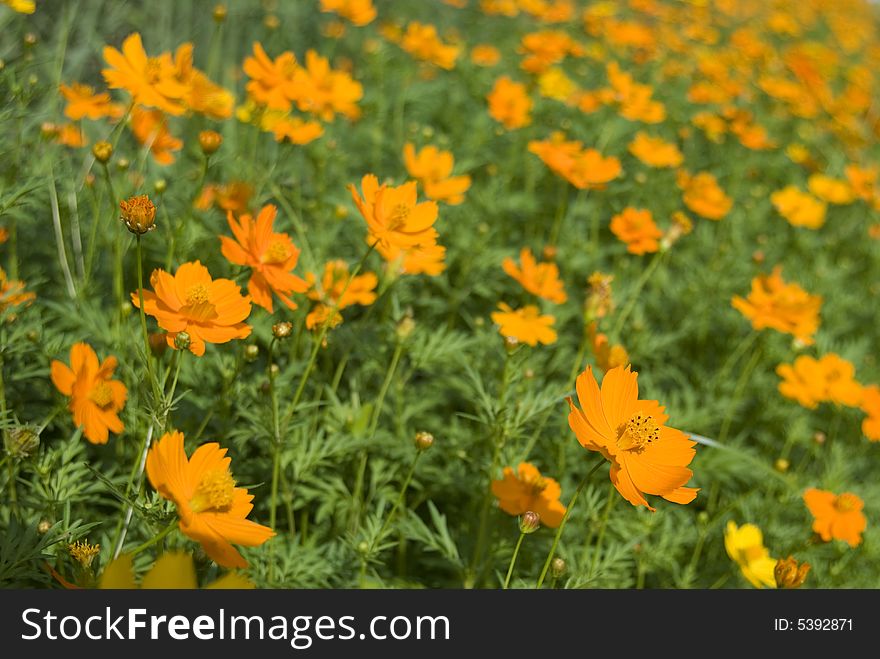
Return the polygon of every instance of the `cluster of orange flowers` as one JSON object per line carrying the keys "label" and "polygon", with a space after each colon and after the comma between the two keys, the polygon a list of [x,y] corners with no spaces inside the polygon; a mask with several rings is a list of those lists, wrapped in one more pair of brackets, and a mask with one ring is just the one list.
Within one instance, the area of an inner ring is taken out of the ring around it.
{"label": "cluster of orange flowers", "polygon": [[585,149],[581,141],[567,141],[563,133],[555,132],[546,140],[529,142],[528,149],[539,157],[553,172],[566,180],[578,189],[585,190],[604,190],[608,183],[620,176],[622,172],[620,161],[614,156],[604,157],[598,150],[591,148]]}
{"label": "cluster of orange flowers", "polygon": [[821,296],[811,295],[795,283],[785,282],[782,278],[782,266],[776,266],[770,275],[760,275],[752,280],[750,294],[745,298],[734,296],[731,304],[750,320],[755,330],[771,328],[783,333],[792,334],[798,341],[808,345],[813,343],[813,336],[819,327],[819,311],[823,302]]}

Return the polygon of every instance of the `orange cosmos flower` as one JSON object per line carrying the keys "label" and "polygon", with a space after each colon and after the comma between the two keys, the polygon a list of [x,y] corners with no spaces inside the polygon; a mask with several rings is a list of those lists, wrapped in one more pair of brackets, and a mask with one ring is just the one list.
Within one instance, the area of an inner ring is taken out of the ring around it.
{"label": "orange cosmos flower", "polygon": [[770,275],[760,275],[752,280],[750,293],[745,299],[740,296],[733,296],[731,305],[750,320],[754,329],[759,330],[771,328],[784,333],[789,333],[807,345],[814,343],[812,337],[819,327],[819,312],[822,302],[821,296],[811,295],[794,283],[788,283],[783,280],[781,274],[782,266],[776,266]]}
{"label": "orange cosmos flower", "polygon": [[167,119],[160,110],[150,110],[136,107],[132,110],[131,121],[132,134],[140,144],[148,147],[154,159],[158,164],[165,165],[173,164],[175,157],[171,152],[180,150],[184,144],[181,140],[172,136],[168,130]]}
{"label": "orange cosmos flower", "polygon": [[438,208],[436,202],[432,201],[417,203],[417,184],[411,181],[396,187],[389,187],[386,183],[380,186],[376,175],[368,174],[363,177],[361,182],[362,198],[352,184],[348,186],[354,202],[367,224],[370,243],[375,243],[384,248],[397,247],[403,249],[436,243],[437,232],[433,227],[438,215]]}
{"label": "orange cosmos flower", "polygon": [[454,68],[459,52],[459,46],[444,44],[438,35],[435,26],[422,24],[415,21],[409,23],[400,43],[401,48],[417,59],[431,63],[443,69],[450,70]]}
{"label": "orange cosmos flower", "polygon": [[559,527],[567,508],[559,501],[562,489],[557,481],[548,477],[542,477],[538,469],[530,463],[524,461],[518,465],[516,472],[510,466],[503,469],[503,478],[491,482],[491,491],[498,499],[499,507],[508,514],[518,516],[530,511],[538,514],[542,524],[550,528]]}
{"label": "orange cosmos flower", "polygon": [[826,543],[832,539],[842,540],[846,542],[852,547],[858,546],[861,542],[861,535],[867,525],[867,519],[862,511],[864,503],[859,497],[851,493],[836,495],[831,492],[810,487],[803,495],[804,501],[814,518],[812,528]]}
{"label": "orange cosmos flower", "polygon": [[89,345],[81,342],[73,345],[70,354],[70,367],[58,360],[53,360],[51,364],[51,380],[60,393],[71,398],[68,407],[72,414],[75,424],[82,429],[87,440],[94,444],[107,444],[110,430],[116,434],[123,432],[124,425],[117,415],[124,406],[128,391],[123,383],[112,379],[118,361],[112,356],[99,363],[97,355]]}
{"label": "orange cosmos flower", "polygon": [[875,384],[863,388],[862,396],[861,409],[867,416],[862,423],[862,431],[867,438],[871,441],[880,441],[880,386]]}
{"label": "orange cosmos flower", "polygon": [[567,299],[563,283],[560,279],[557,265],[552,262],[537,262],[530,249],[526,247],[520,251],[520,261],[521,267],[518,267],[514,260],[508,257],[503,260],[502,265],[503,271],[521,284],[525,290],[539,297],[558,304],[564,303]]}
{"label": "orange cosmos flower", "polygon": [[686,172],[680,171],[677,183],[683,192],[683,201],[688,208],[695,213],[707,219],[719,221],[731,210],[733,202],[719,186],[716,179],[712,174],[704,172],[691,176]]}
{"label": "orange cosmos flower", "polygon": [[238,487],[230,472],[231,459],[226,456],[227,450],[215,442],[201,444],[188,459],[184,447],[184,435],[178,431],[164,434],[151,448],[146,459],[146,473],[151,484],[162,497],[174,502],[179,518],[179,529],[185,535],[200,543],[209,557],[224,568],[245,568],[249,564],[232,545],[259,546],[275,535],[273,529],[245,519],[253,508],[253,495],[249,495],[246,488]]}
{"label": "orange cosmos flower", "polygon": [[599,452],[611,463],[610,480],[621,495],[634,506],[644,506],[653,511],[643,494],[661,496],[671,502],[683,504],[692,502],[699,489],[684,487],[693,474],[688,467],[695,454],[695,443],[680,431],[665,425],[668,416],[656,400],[638,400],[637,374],[629,366],[612,368],[604,375],[601,392],[590,366],[577,378],[576,387],[580,409],[568,398],[570,408],[569,423],[580,444],[589,450]]}
{"label": "orange cosmos flower", "polygon": [[[239,286],[229,279],[213,279],[207,269],[198,261],[182,264],[173,275],[161,269],[154,270],[149,279],[154,291],[143,291],[145,313],[155,317],[160,327],[166,331],[166,341],[170,347],[175,348],[175,338],[183,331],[189,336],[189,350],[196,356],[204,355],[206,343],[225,343],[233,339],[245,338],[251,334],[251,327],[244,322],[251,312],[251,297],[241,295]],[[131,294],[132,303],[139,308],[139,296],[137,290]]]}
{"label": "orange cosmos flower", "polygon": [[654,137],[639,131],[629,146],[629,151],[644,164],[656,168],[667,168],[680,166],[683,161],[683,155],[675,144],[669,143],[658,137]]}
{"label": "orange cosmos flower", "polygon": [[506,304],[502,302],[498,304],[500,311],[492,312],[491,317],[494,322],[499,325],[499,333],[504,337],[516,339],[533,347],[540,343],[546,345],[554,343],[557,339],[557,332],[551,328],[555,321],[555,317],[551,315],[541,315],[537,305],[528,305],[518,310],[514,310]]}
{"label": "orange cosmos flower", "polygon": [[793,226],[801,226],[812,229],[816,229],[822,226],[825,221],[827,207],[825,203],[807,193],[800,191],[795,185],[790,185],[771,194],[771,202],[779,213]]}
{"label": "orange cosmos flower", "polygon": [[290,110],[291,106],[291,100],[297,96],[294,77],[299,68],[295,55],[289,51],[285,51],[274,60],[269,58],[262,46],[259,42],[254,42],[253,47],[254,55],[245,58],[243,65],[243,70],[250,79],[246,85],[247,92],[256,102],[266,105],[269,109]]}
{"label": "orange cosmos flower", "polygon": [[656,225],[650,210],[627,207],[619,214],[613,216],[610,224],[610,228],[617,238],[626,244],[628,252],[639,255],[657,252],[660,246],[658,241],[663,235],[662,231]]}
{"label": "orange cosmos flower", "polygon": [[784,396],[795,400],[806,408],[815,409],[820,402],[832,402],[839,405],[855,407],[861,403],[864,388],[854,379],[855,371],[854,364],[830,352],[817,360],[809,356],[803,355],[796,358],[793,365],[782,364],[777,367],[776,372],[783,380],[779,385],[779,390]]}
{"label": "orange cosmos flower", "polygon": [[124,113],[122,106],[111,102],[110,94],[105,92],[96,94],[92,87],[75,81],[70,86],[62,84],[59,89],[67,101],[64,113],[68,118],[75,121],[84,118],[95,120],[107,117],[114,119],[120,118]]}
{"label": "orange cosmos flower", "polygon": [[9,280],[7,274],[3,268],[0,268],[0,314],[11,308],[24,304],[28,304],[36,298],[35,292],[25,292],[25,282],[17,280]]}
{"label": "orange cosmos flower", "polygon": [[398,273],[411,275],[424,274],[431,276],[436,276],[442,273],[446,267],[445,260],[446,248],[438,244],[419,246],[404,250],[398,247],[387,247],[377,246],[377,250],[391,267],[392,272],[396,269]]}
{"label": "orange cosmos flower", "polygon": [[234,99],[233,95],[227,90],[212,82],[207,75],[193,66],[193,45],[189,43],[183,43],[176,49],[174,60],[175,72],[178,80],[186,89],[184,100],[187,107],[192,111],[204,114],[214,119],[221,120],[229,118],[232,114]]}
{"label": "orange cosmos flower", "polygon": [[574,159],[569,170],[562,173],[565,178],[578,189],[594,190],[604,190],[609,182],[617,178],[622,172],[620,161],[614,156],[603,157],[601,153],[595,149],[587,149],[580,152]]}
{"label": "orange cosmos flower", "polygon": [[485,67],[493,67],[501,60],[501,54],[499,50],[490,44],[478,44],[472,48],[470,55],[471,61],[478,66]]}
{"label": "orange cosmos flower", "polygon": [[599,369],[606,373],[613,368],[626,366],[629,362],[629,357],[627,352],[623,345],[617,344],[610,344],[607,335],[598,331],[597,321],[591,321],[587,327],[587,333],[590,340],[592,351],[597,365]]}
{"label": "orange cosmos flower", "polygon": [[845,174],[848,182],[855,196],[869,203],[875,201],[876,193],[880,171],[877,166],[861,167],[854,165],[848,165],[845,169]]}
{"label": "orange cosmos flower", "polygon": [[363,87],[346,72],[331,69],[327,58],[322,57],[313,50],[309,50],[306,54],[305,67],[297,69],[294,79],[295,99],[299,110],[310,112],[325,121],[332,121],[337,112],[352,120],[359,118],[360,110],[356,103],[363,97]]}
{"label": "orange cosmos flower", "polygon": [[321,11],[326,13],[331,12],[335,13],[345,18],[357,26],[363,26],[368,24],[374,20],[377,14],[376,8],[372,5],[372,0],[321,0]]}
{"label": "orange cosmos flower", "polygon": [[206,184],[199,196],[194,203],[194,207],[200,210],[207,210],[214,206],[224,211],[231,211],[236,214],[247,211],[249,207],[249,201],[253,194],[253,188],[248,182],[233,180],[226,184]]}
{"label": "orange cosmos flower", "polygon": [[144,49],[140,34],[135,32],[124,40],[121,52],[110,46],[104,46],[103,56],[110,68],[104,69],[102,73],[109,87],[125,89],[131,94],[133,103],[156,108],[173,115],[182,115],[186,108],[183,100],[187,92],[186,86],[177,79],[173,61],[167,53],[159,57],[148,57]]}
{"label": "orange cosmos flower", "polygon": [[300,252],[287,233],[275,233],[272,228],[278,209],[272,204],[263,207],[255,219],[245,213],[236,221],[231,211],[227,215],[227,220],[235,238],[220,236],[222,253],[231,263],[250,267],[252,272],[248,285],[248,290],[253,303],[265,308],[269,313],[273,313],[272,291],[276,294],[289,309],[297,309],[296,303],[288,297],[292,293],[304,293],[309,287],[305,281],[291,272],[296,266]]}
{"label": "orange cosmos flower", "polygon": [[812,174],[808,180],[808,187],[811,193],[820,199],[829,203],[840,205],[844,205],[852,203],[855,198],[855,194],[852,188],[847,181],[837,179],[821,174]]}
{"label": "orange cosmos flower", "polygon": [[417,154],[413,144],[408,142],[404,146],[404,161],[408,174],[421,184],[425,192],[425,196],[433,200],[444,202],[450,205],[460,205],[464,200],[464,194],[469,188],[471,184],[471,177],[467,175],[453,177],[454,158],[451,152],[441,150],[432,145],[425,146]]}
{"label": "orange cosmos flower", "polygon": [[529,125],[531,121],[530,112],[533,104],[532,100],[528,95],[524,84],[510,80],[506,75],[497,80],[487,98],[489,105],[489,113],[492,118],[502,124],[506,129],[511,130]]}
{"label": "orange cosmos flower", "polygon": [[54,136],[54,142],[70,148],[78,148],[87,144],[86,138],[79,124],[71,123],[61,125],[45,124],[43,129],[48,136]]}
{"label": "orange cosmos flower", "polygon": [[550,138],[542,141],[529,141],[528,150],[538,156],[550,170],[565,179],[572,168],[575,160],[582,151],[582,143],[578,141],[567,141],[564,133],[557,131],[551,134]]}
{"label": "orange cosmos flower", "polygon": [[[373,273],[366,273],[352,278],[347,264],[343,259],[326,262],[320,285],[314,273],[307,273],[306,279],[309,286],[308,297],[318,303],[306,317],[306,327],[311,330],[329,320],[329,327],[334,327],[342,322],[341,310],[355,304],[366,306],[372,304],[377,298],[375,291],[379,278]],[[331,319],[330,315],[335,307],[335,312]]]}

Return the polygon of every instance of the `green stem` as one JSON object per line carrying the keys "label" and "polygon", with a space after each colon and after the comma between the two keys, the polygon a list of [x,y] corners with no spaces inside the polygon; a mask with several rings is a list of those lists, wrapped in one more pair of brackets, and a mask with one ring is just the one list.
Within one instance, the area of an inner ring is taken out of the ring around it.
{"label": "green stem", "polygon": [[511,578],[518,555],[521,545],[526,534],[521,532],[514,549],[503,586],[504,590],[508,589]]}
{"label": "green stem", "polygon": [[659,265],[665,252],[656,252],[651,262],[645,269],[636,284],[633,290],[629,294],[627,304],[617,318],[615,324],[611,333],[612,337],[619,338],[626,320],[632,311],[638,299],[641,292],[645,285]]}
{"label": "green stem", "polygon": [[[275,386],[275,376],[273,366],[273,355],[277,339],[273,337],[269,345],[267,367],[268,373],[273,435],[273,453],[272,476],[270,499],[270,517],[269,526],[274,530],[276,526],[277,516],[277,501],[280,476],[281,452],[281,437],[279,421],[278,403]],[[274,581],[274,542],[270,547],[269,572],[268,579],[270,586]]]}
{"label": "green stem", "polygon": [[381,541],[382,536],[395,516],[398,510],[404,502],[406,493],[413,477],[418,462],[423,452],[424,451],[418,450],[413,460],[401,487],[396,500],[391,510],[385,519],[377,534],[374,537],[370,545],[370,554],[376,543]]}
{"label": "green stem", "polygon": [[593,473],[599,469],[605,461],[605,457],[601,456],[591,470],[587,473],[578,486],[574,494],[566,507],[566,511],[554,537],[553,543],[546,559],[538,580],[536,584],[536,589],[540,589],[545,579],[553,559],[563,531],[574,505]]}
{"label": "green stem", "polygon": [[[111,221],[111,228],[113,236],[114,266],[113,289],[117,307],[117,315],[121,314],[121,310],[124,302],[124,284],[122,266],[122,234],[116,226],[114,230],[112,219]],[[102,167],[110,198],[112,212],[116,211],[119,201],[115,192],[109,168],[106,163],[102,163]]]}
{"label": "green stem", "polygon": [[[4,354],[6,347],[6,331],[4,329],[0,331],[0,420],[7,421],[7,404],[5,392],[5,381],[3,376],[4,364]],[[11,508],[13,512],[18,513],[18,501],[16,483],[16,465],[14,460],[10,459],[7,466],[8,471],[9,493]],[[2,435],[4,446],[6,445],[8,431],[4,425]]]}
{"label": "green stem", "polygon": [[728,434],[737,406],[747,384],[749,378],[761,357],[762,350],[760,346],[754,352],[750,360],[743,370],[737,383],[719,432],[717,440],[719,444],[723,444],[727,438]]}
{"label": "green stem", "polygon": [[141,240],[141,235],[136,233],[136,250],[138,287],[139,312],[141,328],[145,351],[144,355],[154,401],[154,405],[158,405],[161,397],[158,382],[154,374],[146,320],[146,316],[144,308],[142,251]]}
{"label": "green stem", "polygon": [[560,178],[559,183],[557,205],[555,217],[548,239],[548,245],[552,246],[556,246],[562,223],[564,217],[567,209],[568,185],[566,181]]}
{"label": "green stem", "polygon": [[611,509],[615,501],[617,500],[614,494],[614,486],[610,484],[609,489],[608,498],[601,522],[598,536],[594,547],[593,556],[590,567],[589,578],[592,579],[595,574],[601,552],[601,548],[604,538]]}
{"label": "green stem", "polygon": [[724,381],[729,371],[744,352],[749,349],[759,336],[759,332],[750,331],[740,342],[724,363],[713,379],[713,384]]}
{"label": "green stem", "polygon": [[138,554],[153,545],[161,541],[173,531],[178,526],[178,521],[175,519],[170,522],[161,532],[149,540],[143,543],[128,553],[130,556],[134,556]]}

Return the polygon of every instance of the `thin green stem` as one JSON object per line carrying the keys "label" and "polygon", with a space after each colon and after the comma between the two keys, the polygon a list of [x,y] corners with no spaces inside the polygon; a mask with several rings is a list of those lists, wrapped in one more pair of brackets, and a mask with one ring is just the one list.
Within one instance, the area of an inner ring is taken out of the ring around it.
{"label": "thin green stem", "polygon": [[146,321],[146,316],[144,308],[143,279],[142,250],[140,234],[136,234],[136,251],[138,288],[139,314],[145,353],[144,357],[146,364],[154,402],[154,405],[158,405],[161,397],[158,383],[153,368],[149,338]]}
{"label": "thin green stem", "polygon": [[552,545],[544,564],[535,588],[540,589],[546,577],[558,546],[562,533],[573,508],[582,491],[586,485],[593,473],[599,469],[605,461],[605,457],[601,456],[591,470],[587,473],[578,486],[567,506],[566,511],[560,524],[556,531]]}
{"label": "thin green stem", "polygon": [[625,322],[633,310],[643,288],[659,265],[665,253],[661,251],[656,253],[650,263],[645,269],[640,277],[637,281],[634,288],[630,293],[626,305],[618,316],[611,333],[612,337],[619,338]]}
{"label": "thin green stem", "polygon": [[[269,345],[267,365],[273,434],[273,452],[272,475],[270,499],[270,517],[269,526],[274,530],[276,526],[277,516],[277,502],[280,477],[281,453],[281,439],[277,395],[275,387],[275,373],[273,367],[274,350],[277,340],[274,336]],[[274,581],[274,544],[270,544],[269,575],[268,581],[271,585]]]}
{"label": "thin green stem", "polygon": [[510,561],[503,587],[504,590],[508,589],[511,578],[521,545],[526,534],[521,532],[515,546],[513,554]]}
{"label": "thin green stem", "polygon": [[378,532],[374,537],[370,545],[370,553],[373,549],[376,543],[381,541],[383,535],[404,502],[406,493],[411,482],[418,462],[424,451],[418,450],[415,457],[412,462],[398,494],[397,498],[392,508],[383,523]]}
{"label": "thin green stem", "polygon": [[561,226],[567,210],[568,186],[567,182],[563,179],[559,179],[559,185],[556,211],[553,224],[548,238],[548,245],[552,246],[556,246],[559,235],[561,230]]}
{"label": "thin green stem", "polygon": [[594,548],[593,555],[590,566],[589,577],[592,579],[595,574],[601,552],[601,548],[603,543],[607,527],[609,516],[614,503],[617,499],[614,493],[614,488],[611,484],[609,487],[608,497],[600,525],[599,532]]}
{"label": "thin green stem", "polygon": [[148,548],[164,540],[164,538],[170,534],[178,525],[178,521],[175,519],[170,522],[162,531],[152,538],[138,546],[127,554],[134,556]]}
{"label": "thin green stem", "polygon": [[[122,306],[124,301],[124,280],[122,266],[122,233],[117,228],[112,233],[113,237],[114,265],[113,274],[114,272],[113,283],[114,297],[117,307],[117,315],[121,313]],[[109,168],[106,163],[102,163],[102,167],[110,198],[111,214],[116,210],[119,200],[116,195]],[[114,225],[111,219],[111,228]]]}
{"label": "thin green stem", "polygon": [[760,346],[753,353],[751,358],[744,368],[740,375],[719,432],[717,440],[719,444],[723,444],[727,438],[734,415],[738,404],[741,398],[749,378],[760,359],[762,351]]}
{"label": "thin green stem", "polygon": [[729,371],[744,352],[750,348],[760,335],[759,332],[750,331],[740,342],[725,361],[721,368],[713,379],[713,384],[717,384],[725,379]]}

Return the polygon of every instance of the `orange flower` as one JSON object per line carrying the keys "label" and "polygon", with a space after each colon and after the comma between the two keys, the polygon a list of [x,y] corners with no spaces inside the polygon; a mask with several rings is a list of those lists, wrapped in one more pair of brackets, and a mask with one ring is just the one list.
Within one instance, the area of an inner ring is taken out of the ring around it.
{"label": "orange flower", "polygon": [[852,363],[830,352],[818,360],[804,354],[796,358],[793,365],[782,364],[777,367],[776,372],[783,380],[779,385],[779,390],[784,396],[795,400],[806,408],[815,409],[820,402],[832,402],[839,405],[855,407],[861,403],[864,388],[854,379],[855,369]]}
{"label": "orange flower", "polygon": [[869,203],[875,201],[880,170],[876,166],[862,167],[854,165],[848,165],[845,169],[845,174],[848,182],[855,196]]}
{"label": "orange flower", "polygon": [[401,249],[436,244],[437,233],[433,227],[439,211],[436,202],[432,201],[417,203],[417,184],[411,181],[396,187],[389,187],[386,183],[380,186],[376,175],[368,174],[363,177],[361,183],[363,199],[352,184],[348,186],[354,202],[367,224],[371,244],[376,243],[384,248],[396,247]]}
{"label": "orange flower", "polygon": [[172,136],[168,130],[167,119],[160,110],[149,110],[136,107],[132,110],[131,125],[133,135],[140,144],[148,147],[154,159],[158,164],[165,165],[171,164],[176,160],[171,151],[179,151],[184,144],[181,140]]}
{"label": "orange flower", "polygon": [[499,325],[499,333],[504,337],[516,339],[533,347],[540,343],[546,345],[554,343],[557,339],[557,332],[551,328],[555,321],[555,317],[551,315],[541,315],[537,305],[528,305],[518,310],[514,310],[506,304],[502,302],[498,304],[500,311],[492,312],[491,317],[493,321]]}
{"label": "orange flower", "polygon": [[513,259],[508,257],[503,260],[502,265],[503,271],[521,284],[525,290],[539,297],[558,304],[564,303],[567,299],[563,283],[560,279],[557,265],[552,262],[537,262],[530,249],[526,247],[520,251],[520,261],[521,267],[517,267]]}
{"label": "orange flower", "polygon": [[[233,339],[245,338],[251,334],[251,327],[244,322],[251,312],[251,297],[241,295],[239,286],[229,279],[213,279],[207,269],[199,261],[183,263],[173,275],[161,269],[154,270],[149,279],[154,291],[143,291],[145,313],[155,317],[160,327],[166,331],[166,341],[170,347],[175,348],[175,338],[183,331],[190,337],[189,350],[198,357],[205,353],[205,343],[225,343]],[[139,296],[137,290],[131,294],[132,303],[139,308]]]}
{"label": "orange flower", "polygon": [[656,168],[679,167],[683,161],[683,155],[675,144],[669,143],[658,137],[653,137],[643,132],[638,132],[629,146],[629,151],[644,164]]}
{"label": "orange flower", "polygon": [[276,142],[283,142],[286,138],[291,144],[302,145],[307,144],[322,136],[324,132],[322,125],[317,122],[304,120],[299,117],[293,117],[270,110],[262,115],[260,123],[262,129],[273,133]]}
{"label": "orange flower", "polygon": [[688,208],[695,213],[707,219],[719,221],[731,210],[733,202],[719,186],[716,179],[712,174],[704,172],[691,176],[685,172],[679,172],[678,186],[683,190],[683,201]]}
{"label": "orange flower", "polygon": [[425,274],[432,276],[437,276],[445,270],[446,266],[444,261],[447,248],[438,244],[419,246],[404,250],[398,247],[387,247],[377,246],[377,250],[392,268],[392,272],[396,267],[397,273],[410,275]]}
{"label": "orange flower", "polygon": [[561,490],[559,483],[552,478],[542,477],[538,469],[530,463],[524,461],[518,465],[516,472],[510,466],[503,469],[503,478],[491,482],[491,491],[499,499],[499,507],[505,512],[511,515],[521,515],[530,511],[538,514],[542,524],[550,528],[559,527],[567,508],[559,501]]}
{"label": "orange flower", "polygon": [[566,141],[564,133],[557,131],[551,134],[550,138],[542,141],[529,141],[528,150],[538,156],[548,168],[556,174],[565,178],[571,170],[575,160],[582,151],[582,143],[578,141]]}
{"label": "orange flower", "polygon": [[372,5],[372,0],[321,0],[321,4],[320,8],[322,12],[333,12],[347,19],[357,26],[363,26],[368,24],[374,20],[377,14],[376,8]]}
{"label": "orange flower", "polygon": [[821,296],[811,295],[795,283],[786,283],[781,276],[781,266],[776,266],[771,275],[760,275],[752,280],[750,293],[746,299],[736,295],[732,299],[732,306],[750,320],[754,329],[759,330],[771,328],[784,333],[790,333],[806,345],[814,343],[812,337],[819,327],[819,312],[822,302]]}
{"label": "orange flower", "polygon": [[151,448],[146,459],[146,473],[151,484],[162,497],[173,502],[179,516],[179,529],[185,535],[200,543],[209,557],[224,568],[245,568],[249,564],[231,544],[253,547],[261,545],[276,534],[272,529],[246,519],[253,508],[253,497],[246,488],[238,487],[230,472],[231,459],[225,455],[227,450],[215,442],[201,444],[188,459],[184,447],[184,436],[179,430],[164,434]]}
{"label": "orange flower", "polygon": [[859,497],[851,493],[836,495],[831,492],[810,487],[803,495],[804,501],[814,518],[812,528],[826,543],[832,539],[842,540],[846,542],[852,547],[858,546],[862,541],[861,535],[867,525],[867,519],[862,511],[864,504]]}
{"label": "orange flower", "polygon": [[71,398],[68,407],[72,414],[75,424],[82,429],[87,440],[94,444],[107,444],[110,430],[116,434],[123,433],[124,425],[117,415],[124,406],[128,391],[123,383],[112,378],[117,362],[116,357],[109,357],[99,364],[97,355],[89,345],[81,342],[72,346],[70,354],[70,367],[58,360],[53,360],[51,364],[51,380],[60,393]]}
{"label": "orange flower", "polygon": [[628,252],[639,255],[657,252],[660,246],[658,241],[663,235],[662,231],[656,225],[650,210],[627,207],[621,213],[613,216],[610,224],[610,228],[617,238],[626,244]]}
{"label": "orange flower", "polygon": [[824,225],[827,207],[825,203],[807,193],[802,192],[795,185],[790,185],[771,194],[771,202],[779,213],[793,226],[801,226],[812,229],[816,229]]}
{"label": "orange flower", "polygon": [[606,373],[613,368],[626,366],[629,362],[629,357],[627,352],[623,345],[617,344],[611,345],[606,334],[598,332],[597,321],[591,321],[587,328],[587,332],[590,339],[592,351],[597,365],[599,369]]}
{"label": "orange flower", "polygon": [[140,34],[136,32],[124,39],[121,52],[110,46],[104,46],[103,56],[110,68],[104,69],[102,73],[110,88],[124,89],[131,94],[133,103],[156,108],[173,115],[182,115],[186,109],[184,99],[188,89],[177,79],[174,63],[167,53],[157,57],[148,57],[144,49]]}
{"label": "orange flower", "polygon": [[871,441],[880,441],[880,386],[875,384],[863,388],[862,396],[861,409],[867,416],[862,423],[862,433]]}
{"label": "orange flower", "polygon": [[603,157],[601,153],[595,149],[585,149],[574,158],[570,170],[562,174],[568,181],[578,189],[594,190],[604,190],[609,182],[620,176],[622,170],[619,160],[614,156]]}
{"label": "orange flower", "polygon": [[272,204],[263,206],[256,219],[245,213],[236,221],[231,211],[227,215],[227,220],[235,238],[220,236],[222,253],[231,263],[250,267],[252,272],[248,285],[248,290],[253,303],[265,308],[269,313],[273,313],[272,291],[276,294],[289,309],[297,309],[297,304],[288,297],[292,293],[304,293],[308,288],[308,283],[291,272],[296,266],[300,252],[287,233],[275,233],[272,228],[278,209]]}
{"label": "orange flower", "polygon": [[501,60],[501,54],[499,50],[490,44],[478,44],[472,48],[470,55],[472,62],[478,66],[485,67],[493,67]]}
{"label": "orange flower", "polygon": [[35,292],[25,292],[25,283],[18,280],[9,280],[5,271],[0,267],[0,314],[11,308],[16,307],[22,304],[28,304],[36,298]]}
{"label": "orange flower", "polygon": [[214,206],[224,211],[231,211],[235,213],[239,213],[247,211],[250,199],[253,194],[253,187],[247,182],[233,180],[226,184],[206,184],[193,206],[200,210],[207,210]]}
{"label": "orange flower", "polygon": [[431,63],[443,69],[450,70],[454,68],[459,52],[459,46],[444,44],[438,35],[435,26],[427,25],[414,21],[409,23],[400,43],[401,48],[417,59]]}
{"label": "orange flower", "polygon": [[291,100],[296,97],[295,81],[294,77],[299,68],[295,55],[289,51],[285,51],[274,60],[270,59],[259,42],[254,42],[253,47],[254,55],[246,58],[243,64],[243,70],[250,79],[246,86],[247,93],[257,102],[265,105],[271,109],[290,110],[291,106]]}
{"label": "orange flower", "polygon": [[644,506],[653,511],[643,494],[661,496],[671,502],[685,504],[694,500],[699,489],[683,487],[692,478],[692,471],[688,467],[695,454],[695,443],[680,431],[665,425],[668,416],[656,400],[638,400],[637,374],[626,367],[619,366],[608,371],[603,378],[601,392],[590,366],[577,378],[576,387],[580,409],[568,398],[570,407],[569,424],[581,445],[588,450],[600,452],[611,464],[610,475],[611,482],[622,496],[634,506]]}
{"label": "orange flower", "polygon": [[528,96],[525,86],[521,83],[512,81],[508,76],[503,76],[496,81],[491,91],[487,96],[490,116],[509,130],[521,128],[530,124],[531,120],[530,112],[533,104],[532,99]]}
{"label": "orange flower", "polygon": [[83,132],[78,124],[70,123],[60,125],[53,125],[49,124],[44,130],[48,130],[49,134],[55,136],[55,142],[64,146],[72,148],[78,148],[88,144]]}
{"label": "orange flower", "polygon": [[432,200],[441,201],[451,205],[460,205],[464,200],[464,194],[469,188],[471,184],[471,177],[467,175],[453,177],[454,158],[452,153],[448,151],[443,151],[432,145],[425,146],[417,154],[413,144],[408,142],[404,146],[404,161],[408,174],[421,184],[425,192],[425,196]]}
{"label": "orange flower", "polygon": [[322,57],[313,50],[306,52],[305,68],[298,68],[294,76],[294,96],[299,110],[308,112],[325,121],[333,120],[337,112],[352,120],[356,119],[361,115],[357,103],[363,96],[363,87],[346,72],[331,69],[327,58]]}
{"label": "orange flower", "polygon": [[352,278],[347,264],[343,259],[326,262],[319,287],[315,274],[308,272],[306,278],[309,288],[307,296],[318,303],[306,317],[306,327],[311,330],[318,327],[330,318],[330,314],[334,307],[336,312],[330,320],[330,326],[334,327],[342,322],[341,310],[355,304],[366,306],[372,304],[377,298],[375,291],[379,278],[373,273],[366,273]]}
{"label": "orange flower", "polygon": [[67,101],[64,113],[68,118],[75,121],[84,118],[95,120],[107,117],[114,119],[120,118],[124,112],[123,108],[118,104],[112,103],[109,93],[95,93],[93,87],[75,82],[69,86],[64,84],[60,85],[60,91]]}
{"label": "orange flower", "polygon": [[234,97],[229,91],[212,82],[207,75],[193,66],[193,44],[185,43],[179,46],[175,54],[174,63],[177,80],[184,85],[186,91],[183,99],[188,109],[218,120],[226,119],[231,117],[234,104]]}
{"label": "orange flower", "polygon": [[808,180],[808,187],[811,193],[820,199],[829,203],[840,205],[844,205],[852,203],[855,198],[855,194],[852,188],[847,181],[837,179],[821,174],[812,174]]}

